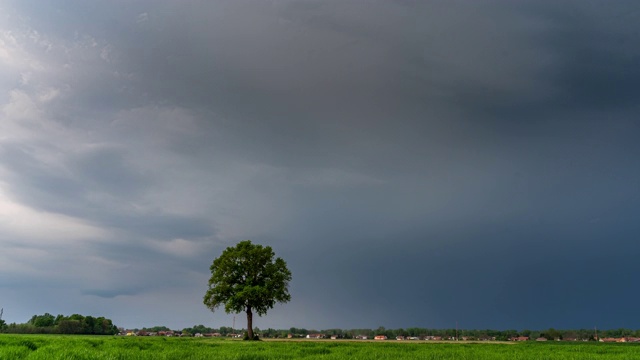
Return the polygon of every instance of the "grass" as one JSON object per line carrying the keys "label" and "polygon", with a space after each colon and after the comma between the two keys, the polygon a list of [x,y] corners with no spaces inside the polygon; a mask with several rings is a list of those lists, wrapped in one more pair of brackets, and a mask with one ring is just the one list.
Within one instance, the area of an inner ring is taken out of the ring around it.
{"label": "grass", "polygon": [[497,343],[460,343],[406,342],[388,341],[378,342],[356,341],[275,341],[247,342],[234,340],[199,338],[133,337],[38,335],[12,335],[0,334],[0,359],[59,360],[200,360],[208,359],[237,360],[350,359],[385,359],[464,360],[502,359],[517,360],[521,359],[578,360],[640,359],[640,344],[557,343],[553,342],[541,343],[530,342],[513,344]]}

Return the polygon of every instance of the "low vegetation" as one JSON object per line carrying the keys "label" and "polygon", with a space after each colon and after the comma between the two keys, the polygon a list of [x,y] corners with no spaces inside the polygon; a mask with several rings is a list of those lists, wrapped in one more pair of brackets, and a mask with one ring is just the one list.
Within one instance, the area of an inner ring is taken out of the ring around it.
{"label": "low vegetation", "polygon": [[57,360],[67,359],[98,360],[174,360],[198,360],[203,359],[240,360],[256,359],[260,360],[329,359],[436,359],[440,360],[453,359],[528,359],[589,360],[628,359],[637,358],[640,348],[639,344],[571,343],[564,342],[484,343],[443,342],[357,341],[327,341],[289,340],[253,342],[206,338],[190,338],[102,336],[24,335],[0,334],[0,359]]}

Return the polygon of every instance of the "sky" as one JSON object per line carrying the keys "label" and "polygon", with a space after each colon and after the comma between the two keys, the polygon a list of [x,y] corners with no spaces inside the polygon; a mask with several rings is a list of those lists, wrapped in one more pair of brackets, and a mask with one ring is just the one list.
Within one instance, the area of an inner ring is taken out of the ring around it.
{"label": "sky", "polygon": [[[0,302],[6,322],[26,322],[33,314],[79,314],[108,317],[124,328],[163,325],[178,329],[199,324],[214,327],[234,325],[234,315],[210,311],[202,304],[212,260],[243,239],[272,247],[291,269],[290,301],[253,320],[258,328],[455,328],[503,329],[640,328],[638,262],[640,243],[640,4],[636,1],[478,1],[348,0],[172,1],[0,0]],[[245,314],[236,314],[235,327],[245,325]]]}

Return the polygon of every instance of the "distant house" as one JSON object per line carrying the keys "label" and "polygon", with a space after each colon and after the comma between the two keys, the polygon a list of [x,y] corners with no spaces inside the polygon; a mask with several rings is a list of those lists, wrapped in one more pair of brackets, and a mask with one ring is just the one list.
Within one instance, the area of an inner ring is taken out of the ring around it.
{"label": "distant house", "polygon": [[201,333],[197,333],[193,336],[198,337],[202,337],[205,336]]}
{"label": "distant house", "polygon": [[535,341],[542,342],[547,341],[547,338],[543,337],[539,337],[535,339],[537,340]]}
{"label": "distant house", "polygon": [[309,334],[305,337],[308,339],[323,339],[325,336],[322,334]]}
{"label": "distant house", "polygon": [[529,339],[529,337],[525,336],[521,336],[517,337],[514,337],[509,340],[513,341],[528,341]]}
{"label": "distant house", "polygon": [[358,335],[354,338],[360,340],[367,340],[368,338],[368,336],[364,335]]}
{"label": "distant house", "polygon": [[385,335],[376,335],[374,338],[374,340],[387,340],[387,336]]}
{"label": "distant house", "polygon": [[338,339],[338,335],[333,335],[329,338],[333,340],[334,340]]}
{"label": "distant house", "polygon": [[289,339],[290,339],[294,337],[294,335],[290,333],[287,335],[288,340]]}
{"label": "distant house", "polygon": [[614,338],[601,338],[600,337],[599,342],[618,342],[618,339]]}
{"label": "distant house", "polygon": [[619,338],[600,338],[599,341],[602,342],[640,342],[640,338],[632,337],[621,337]]}
{"label": "distant house", "polygon": [[406,339],[402,336],[397,336],[396,339],[397,340],[401,341]]}
{"label": "distant house", "polygon": [[485,336],[478,338],[478,340],[483,341],[495,341],[496,339],[496,337],[492,337]]}

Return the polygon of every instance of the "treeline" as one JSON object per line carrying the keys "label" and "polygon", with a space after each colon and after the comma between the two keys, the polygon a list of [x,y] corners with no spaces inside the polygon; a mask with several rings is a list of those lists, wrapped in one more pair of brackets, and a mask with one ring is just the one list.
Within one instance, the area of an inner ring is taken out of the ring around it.
{"label": "treeline", "polygon": [[[543,337],[550,340],[578,340],[594,341],[596,334],[595,329],[559,330],[552,328],[544,330],[519,330],[465,329],[443,329],[413,328],[387,329],[383,327],[375,329],[357,329],[345,330],[341,329],[313,330],[294,328],[286,330],[279,330],[269,329],[260,331],[263,337],[284,337],[291,334],[295,337],[304,337],[311,334],[321,334],[326,337],[335,336],[339,338],[351,339],[361,335],[371,338],[377,335],[383,335],[391,339],[399,336],[420,338],[431,337],[438,337],[452,340],[456,339],[475,340],[484,340],[507,341],[514,338],[527,337],[532,340]],[[597,337],[602,338],[640,337],[640,330],[620,328],[619,329],[597,330]]]}
{"label": "treeline", "polygon": [[113,335],[118,334],[118,328],[112,322],[112,320],[102,317],[85,316],[78,314],[74,314],[70,316],[59,315],[55,316],[48,313],[41,315],[33,315],[31,319],[26,323],[19,324],[15,323],[6,324],[0,329],[3,333],[26,334],[80,334],[103,335]]}
{"label": "treeline", "polygon": [[[559,330],[552,328],[544,330],[498,330],[486,329],[482,330],[470,329],[434,329],[414,327],[410,328],[388,329],[381,327],[374,329],[335,329],[317,330],[301,328],[277,329],[268,328],[262,330],[256,327],[253,332],[264,338],[286,338],[290,336],[296,338],[304,338],[308,335],[321,334],[326,338],[333,336],[342,339],[354,339],[360,336],[371,338],[378,335],[383,335],[390,339],[394,339],[399,336],[407,338],[411,337],[421,339],[432,337],[448,340],[462,339],[468,340],[508,341],[520,337],[527,337],[532,340],[543,337],[550,340],[589,341],[594,341],[596,333],[595,329]],[[218,329],[206,327],[202,325],[197,325],[191,328],[186,328],[181,331],[183,335],[218,333],[222,336],[228,336],[234,333],[244,333],[245,329],[234,329],[227,327],[222,327]],[[597,336],[603,338],[640,337],[640,330],[620,328],[619,329],[597,330]]]}
{"label": "treeline", "polygon": [[[183,329],[182,332],[183,335],[190,335],[192,336],[198,333],[203,334],[218,333],[222,335],[227,336],[235,333],[231,327],[225,327],[223,326],[218,329],[206,327],[203,325],[195,325],[192,327]],[[239,332],[241,330],[235,329]]]}
{"label": "treeline", "polygon": [[[211,334],[216,333],[227,336],[235,333],[232,328],[223,326],[219,328],[213,328],[205,326],[201,324],[199,325],[195,325],[192,327],[188,327],[181,330],[173,330],[165,326],[157,326],[129,329],[125,332],[131,332],[135,334],[141,334],[145,335],[152,334],[157,334],[161,332],[172,332],[172,334],[180,336],[193,336],[197,334]],[[237,329],[238,332],[242,333],[242,330]]]}
{"label": "treeline", "polygon": [[[183,335],[192,336],[198,333],[202,334],[206,334],[211,333],[220,332],[221,330],[208,327],[201,325],[194,325],[193,327],[185,328],[181,331],[176,331],[169,328],[165,326],[155,326],[151,327],[135,328],[127,330],[136,334],[141,333],[145,334],[152,333],[157,333],[161,331],[173,331],[179,333]],[[228,329],[223,327],[220,329]],[[226,335],[227,331],[224,332]]]}

